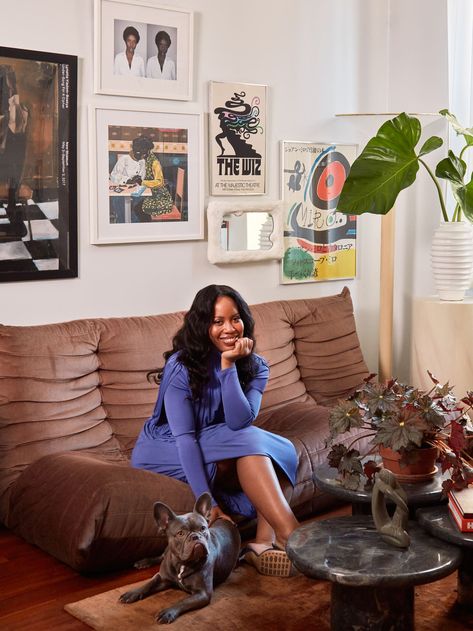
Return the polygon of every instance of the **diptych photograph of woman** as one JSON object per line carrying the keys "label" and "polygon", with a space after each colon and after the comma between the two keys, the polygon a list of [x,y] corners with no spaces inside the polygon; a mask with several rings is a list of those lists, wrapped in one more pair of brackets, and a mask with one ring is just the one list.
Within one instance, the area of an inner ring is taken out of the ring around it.
{"label": "diptych photograph of woman", "polygon": [[[113,75],[130,76],[169,81],[175,81],[177,77],[176,65],[177,37],[177,28],[136,22],[129,24],[121,20],[115,20],[114,26],[115,36],[115,52],[113,70]],[[123,42],[126,47],[123,51]]]}
{"label": "diptych photograph of woman", "polygon": [[210,523],[218,519],[230,520],[237,515],[256,519],[256,538],[241,550],[241,559],[252,565],[263,575],[288,577],[296,572],[284,550],[288,537],[299,524],[289,505],[299,460],[294,445],[287,439],[259,428],[255,424],[269,375],[268,363],[255,352],[254,321],[249,307],[238,291],[228,286],[211,284],[198,291],[172,343],[172,348],[164,354],[165,363],[160,380],[159,395],[152,415],[145,423],[132,453],[132,465],[178,479],[189,484],[196,498],[204,492],[210,493],[212,500]]}

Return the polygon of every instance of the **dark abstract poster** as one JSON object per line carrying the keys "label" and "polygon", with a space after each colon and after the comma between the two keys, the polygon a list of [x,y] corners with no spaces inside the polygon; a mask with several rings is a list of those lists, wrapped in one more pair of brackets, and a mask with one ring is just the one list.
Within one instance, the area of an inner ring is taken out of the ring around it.
{"label": "dark abstract poster", "polygon": [[77,57],[41,52],[0,47],[0,281],[36,280],[77,276],[76,119],[77,113]]}

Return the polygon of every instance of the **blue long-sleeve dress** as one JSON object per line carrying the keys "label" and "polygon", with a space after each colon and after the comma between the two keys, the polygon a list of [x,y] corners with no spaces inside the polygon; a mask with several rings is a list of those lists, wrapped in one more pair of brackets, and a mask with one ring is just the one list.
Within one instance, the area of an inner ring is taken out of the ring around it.
{"label": "blue long-sleeve dress", "polygon": [[187,368],[179,361],[179,353],[173,354],[166,363],[163,373],[157,401],[152,415],[146,422],[133,449],[131,461],[133,466],[157,472],[189,483],[196,498],[204,492],[210,492],[215,506],[217,497],[230,512],[250,517],[255,515],[254,507],[243,492],[230,493],[214,487],[218,461],[250,455],[267,455],[284,472],[291,483],[295,483],[297,464],[297,455],[293,444],[287,439],[252,425],[259,412],[263,392],[269,376],[269,369],[264,359],[254,353],[257,369],[256,374],[244,390],[239,383],[236,366],[221,370],[221,354],[215,349],[210,357],[210,380],[204,389],[203,396],[197,401],[192,398]]}

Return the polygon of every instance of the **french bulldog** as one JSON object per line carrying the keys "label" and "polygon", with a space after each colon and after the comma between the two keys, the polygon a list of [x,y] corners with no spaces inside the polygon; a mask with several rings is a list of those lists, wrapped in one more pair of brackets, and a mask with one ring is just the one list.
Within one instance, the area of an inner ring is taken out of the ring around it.
{"label": "french bulldog", "polygon": [[155,620],[159,623],[170,623],[183,613],[206,606],[210,602],[214,587],[226,580],[237,563],[241,542],[237,526],[228,520],[218,519],[209,528],[208,523],[211,507],[211,496],[205,492],[197,500],[192,512],[177,516],[165,503],[157,502],[154,506],[154,515],[159,530],[166,532],[168,544],[163,556],[159,570],[150,580],[139,587],[121,595],[119,601],[123,603],[132,603],[169,588],[176,587],[188,592],[190,596],[156,613]]}

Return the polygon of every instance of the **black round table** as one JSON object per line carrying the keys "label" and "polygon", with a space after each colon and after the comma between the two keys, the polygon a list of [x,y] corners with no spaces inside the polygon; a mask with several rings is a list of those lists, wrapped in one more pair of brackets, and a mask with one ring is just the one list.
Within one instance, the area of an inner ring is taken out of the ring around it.
{"label": "black round table", "polygon": [[460,546],[462,553],[462,561],[458,571],[457,590],[457,602],[469,608],[473,608],[473,533],[461,532],[458,528],[449,514],[448,506],[438,506],[418,509],[416,515],[419,523],[426,531],[444,541]]}
{"label": "black round table", "polygon": [[[364,482],[361,482],[360,487],[355,490],[346,489],[337,478],[338,474],[337,469],[325,464],[316,468],[314,472],[314,480],[317,488],[334,496],[341,500],[352,504],[352,514],[371,514],[371,489],[364,489]],[[449,477],[449,472],[442,474],[439,470],[432,479],[424,482],[408,483],[402,482],[401,485],[406,492],[408,505],[412,513],[413,518],[415,515],[415,510],[420,507],[446,502],[446,498],[442,496],[442,482]]]}
{"label": "black round table", "polygon": [[458,547],[434,538],[415,522],[409,522],[408,531],[412,541],[408,549],[400,549],[383,542],[374,525],[371,517],[359,515],[316,521],[303,525],[291,534],[286,547],[287,553],[297,569],[307,576],[332,581],[331,602],[331,631],[350,629],[370,631],[412,631],[414,627],[414,586],[443,578],[457,569],[461,561],[461,552]]}

